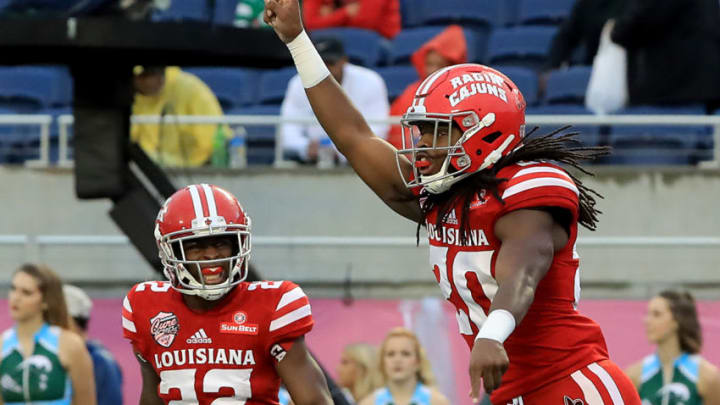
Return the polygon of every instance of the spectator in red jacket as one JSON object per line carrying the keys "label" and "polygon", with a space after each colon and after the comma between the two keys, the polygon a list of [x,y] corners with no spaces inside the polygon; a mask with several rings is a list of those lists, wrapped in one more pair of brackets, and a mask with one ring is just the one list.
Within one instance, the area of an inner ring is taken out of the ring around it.
{"label": "spectator in red jacket", "polygon": [[401,29],[401,21],[399,1],[395,0],[303,0],[303,18],[306,29],[310,30],[339,27],[349,27],[366,29],[375,31],[389,39],[394,38]]}
{"label": "spectator in red jacket", "polygon": [[[390,116],[402,116],[411,104],[418,86],[427,76],[444,67],[467,62],[467,46],[462,27],[455,25],[451,25],[424,44],[412,54],[411,61],[418,73],[419,80],[409,85],[393,102],[390,109]],[[402,138],[400,125],[393,125],[386,139],[397,148],[402,149]],[[406,146],[411,145],[406,142]]]}

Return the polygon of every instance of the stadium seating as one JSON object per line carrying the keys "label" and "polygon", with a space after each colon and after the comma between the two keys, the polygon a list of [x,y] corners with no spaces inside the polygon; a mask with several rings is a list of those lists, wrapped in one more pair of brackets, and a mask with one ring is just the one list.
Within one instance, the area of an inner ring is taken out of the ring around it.
{"label": "stadium seating", "polygon": [[574,66],[569,68],[555,70],[550,73],[547,84],[547,89],[545,99],[546,102],[551,104],[562,103],[571,103],[584,105],[585,95],[589,80],[592,68],[588,66]]}
{"label": "stadium seating", "polygon": [[[426,26],[416,28],[404,29],[390,42],[388,51],[387,62],[389,65],[408,64],[413,53],[429,40],[444,30],[445,26]],[[485,57],[487,46],[487,35],[481,30],[477,30],[472,28],[464,27],[464,32],[467,45],[467,55],[468,61],[481,62]]]}
{"label": "stadium seating", "polygon": [[[233,131],[244,130],[246,134],[247,154],[247,161],[249,165],[270,165],[273,163],[275,154],[275,143],[276,127],[273,125],[246,125],[243,130],[234,126]],[[280,115],[280,106],[276,105],[265,105],[261,106],[254,106],[234,109],[227,112],[226,115]]]}
{"label": "stadium seating", "polygon": [[519,14],[518,16],[520,24],[536,24],[557,25],[569,15],[576,0],[522,0],[520,3]]}
{"label": "stadium seating", "polygon": [[492,65],[500,64],[527,67],[538,70],[546,60],[550,44],[556,32],[556,27],[532,26],[518,26],[520,27],[502,28],[494,29],[490,35],[488,47],[488,55],[486,59],[486,63]]}
{"label": "stadium seating", "polygon": [[353,28],[328,28],[330,29],[313,30],[310,35],[313,40],[323,37],[336,37],[342,41],[349,59],[352,63],[368,67],[374,67],[385,61],[389,47],[389,41],[381,36],[375,31]]}
{"label": "stadium seating", "polygon": [[390,44],[388,59],[388,64],[392,65],[399,64],[406,64],[410,63],[410,57],[416,50],[426,42],[444,30],[445,27],[428,26],[430,27],[423,27],[404,29],[394,38]]}
{"label": "stadium seating", "polygon": [[260,83],[257,101],[261,104],[280,104],[284,98],[288,84],[291,78],[297,74],[295,66],[291,67],[273,70],[267,70],[263,72],[260,78]]}
{"label": "stadium seating", "polygon": [[207,3],[204,1],[171,1],[168,10],[155,10],[152,16],[152,20],[160,22],[169,21],[179,22],[186,21],[194,21],[209,22],[209,15]]}
{"label": "stadium seating", "polygon": [[498,10],[498,16],[497,20],[494,25],[497,27],[517,25],[520,4],[520,0],[501,0]]}
{"label": "stadium seating", "polygon": [[[554,105],[544,105],[528,107],[526,111],[527,115],[592,115],[592,112],[580,105],[566,104],[556,104]],[[594,125],[589,125],[585,126],[581,125],[573,126],[564,132],[579,132],[578,138],[584,146],[597,146],[603,144],[601,128]],[[539,128],[537,134],[545,134],[562,126],[563,125],[544,125]],[[531,120],[527,120],[529,123],[527,127],[528,131],[535,127],[531,122]]]}
{"label": "stadium seating", "polygon": [[220,102],[224,110],[236,107],[253,104],[256,102],[258,84],[260,75],[258,71],[250,69],[236,68],[209,67],[205,68],[190,68],[185,71],[196,75],[206,83],[215,94]]}
{"label": "stadium seating", "polygon": [[488,26],[497,23],[500,6],[500,2],[495,0],[443,0],[441,3],[434,0],[418,0],[412,3],[417,7],[420,14],[418,18],[421,24],[433,25],[450,24],[454,23],[481,26]]}
{"label": "stadium seating", "polygon": [[392,66],[388,67],[384,67],[376,69],[377,71],[385,81],[387,87],[389,100],[392,101],[403,92],[408,85],[418,80],[419,79],[415,68],[411,66]]}
{"label": "stadium seating", "polygon": [[72,99],[72,81],[69,73],[66,68],[47,66],[19,66],[15,67],[0,67],[0,105],[14,110],[20,113],[31,113],[39,109],[66,106],[70,104]]}
{"label": "stadium seating", "polygon": [[235,17],[236,9],[239,0],[215,0],[215,6],[213,14],[213,23],[221,25],[232,25]]}
{"label": "stadium seating", "polygon": [[533,105],[537,103],[538,99],[538,79],[536,74],[533,70],[521,67],[511,66],[493,66],[497,69],[502,72],[512,80],[518,87],[522,93],[528,105]]}
{"label": "stadium seating", "polygon": [[[703,126],[669,125],[619,125],[611,128],[610,137],[610,143],[616,151],[610,158],[610,162],[618,164],[659,165],[680,165],[695,163],[698,159],[698,150],[703,134],[707,134],[708,129]],[[700,106],[667,107],[641,106],[626,108],[619,114],[648,115],[671,115],[704,114],[704,108]]]}

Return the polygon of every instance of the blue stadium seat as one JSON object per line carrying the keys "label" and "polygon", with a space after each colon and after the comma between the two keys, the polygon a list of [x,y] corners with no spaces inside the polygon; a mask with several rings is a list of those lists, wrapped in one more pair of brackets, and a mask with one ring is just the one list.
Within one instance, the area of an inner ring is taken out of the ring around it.
{"label": "blue stadium seat", "polygon": [[240,106],[252,104],[256,102],[258,82],[259,82],[259,72],[255,70],[240,68],[209,67],[205,68],[189,68],[184,71],[194,74],[207,84],[214,93],[220,102],[224,110]]}
{"label": "blue stadium seat", "polygon": [[400,0],[401,26],[404,28],[414,27],[420,25],[421,21],[422,13],[422,8],[418,6],[418,0]]}
{"label": "blue stadium seat", "polygon": [[536,70],[540,68],[546,60],[550,45],[556,31],[556,27],[534,26],[521,26],[509,28],[500,28],[492,31],[489,39],[488,52],[486,63],[492,65],[500,64],[529,67]]}
{"label": "blue stadium seat", "polygon": [[533,105],[537,103],[538,99],[538,79],[537,74],[533,70],[526,68],[514,66],[494,66],[492,67],[500,71],[510,78],[518,87],[522,93],[528,105]]}
{"label": "blue stadium seat", "polygon": [[499,6],[497,23],[494,25],[499,27],[517,25],[520,4],[520,0],[499,0],[500,5]]}
{"label": "blue stadium seat", "polygon": [[[554,105],[543,105],[527,107],[526,111],[526,115],[593,115],[591,111],[580,105],[568,104],[556,104]],[[579,132],[579,138],[583,145],[588,146],[597,146],[602,144],[602,137],[600,127],[592,125],[583,126],[583,125],[574,126],[564,132]],[[545,134],[562,126],[556,125],[546,125],[538,129],[538,134]],[[528,130],[532,129],[535,125],[532,124],[531,120],[528,120]]]}
{"label": "blue stadium seat", "polygon": [[564,103],[572,103],[584,105],[586,91],[589,81],[592,69],[590,66],[573,66],[566,69],[559,69],[551,72],[548,79],[545,100],[549,104]]}
{"label": "blue stadium seat", "polygon": [[279,69],[262,71],[260,79],[260,84],[258,96],[258,103],[263,104],[280,104],[284,98],[290,79],[298,73],[295,67],[288,67]]}
{"label": "blue stadium seat", "polygon": [[479,26],[489,26],[497,23],[500,7],[500,1],[494,0],[444,0],[441,2],[434,0],[418,0],[416,5],[421,13],[420,19],[420,23],[424,25],[443,25],[452,23],[469,24]]}
{"label": "blue stadium seat", "polygon": [[482,30],[478,30],[471,28],[464,27],[463,31],[466,40],[467,48],[467,58],[468,62],[478,63],[482,63],[486,58],[489,34]]}
{"label": "blue stadium seat", "polygon": [[221,25],[233,25],[235,17],[238,0],[215,0],[215,6],[213,16],[213,23]]}
{"label": "blue stadium seat", "polygon": [[534,24],[557,25],[569,15],[576,0],[522,0],[520,4],[519,15],[519,20],[520,24]]}
{"label": "blue stadium seat", "polygon": [[374,67],[385,61],[389,47],[389,41],[381,36],[375,31],[353,28],[328,28],[330,29],[313,30],[310,35],[313,40],[323,37],[336,37],[342,41],[349,59],[352,63],[368,67]]}
{"label": "blue stadium seat", "polygon": [[[387,61],[389,65],[400,64],[409,64],[412,54],[422,46],[426,42],[443,31],[446,27],[428,26],[402,30],[390,43],[388,53]],[[487,47],[487,36],[483,31],[465,27],[463,30],[467,45],[467,60],[473,62],[480,62],[484,60]]]}
{"label": "blue stadium seat", "polygon": [[387,87],[389,100],[393,100],[403,92],[408,85],[418,80],[418,75],[416,70],[413,66],[409,66],[394,66],[377,68],[376,70],[384,80]]}
{"label": "blue stadium seat", "polygon": [[408,29],[404,29],[391,41],[388,58],[388,64],[392,65],[397,64],[406,64],[410,63],[410,58],[412,54],[426,42],[444,30],[446,27],[440,27],[432,26],[430,27],[420,27]]}
{"label": "blue stadium seat", "polygon": [[178,22],[187,21],[194,21],[209,22],[209,12],[207,2],[194,0],[194,1],[184,0],[186,1],[171,1],[168,10],[157,10],[153,12],[152,20],[157,22],[172,21]]}
{"label": "blue stadium seat", "polygon": [[[622,164],[627,163],[649,165],[678,165],[691,164],[697,161],[700,153],[699,148],[703,135],[708,133],[708,129],[703,126],[652,125],[619,125],[611,128],[610,143],[616,152],[610,157],[611,163]],[[704,115],[704,107],[691,105],[674,107],[659,106],[646,106],[630,107],[623,110],[619,114],[633,114],[644,115],[648,114],[673,115]]]}
{"label": "blue stadium seat", "polygon": [[[269,165],[273,164],[275,156],[275,145],[276,127],[273,125],[247,125],[243,127],[246,133],[247,151],[247,160],[249,165]],[[280,115],[280,106],[276,105],[257,105],[248,107],[234,109],[227,112],[227,115]],[[243,129],[233,127],[233,131],[238,131]]]}
{"label": "blue stadium seat", "polygon": [[67,68],[50,66],[17,66],[15,67],[0,67],[0,102],[3,106],[22,113],[30,113],[39,109],[57,107],[70,105],[72,98],[72,80]]}

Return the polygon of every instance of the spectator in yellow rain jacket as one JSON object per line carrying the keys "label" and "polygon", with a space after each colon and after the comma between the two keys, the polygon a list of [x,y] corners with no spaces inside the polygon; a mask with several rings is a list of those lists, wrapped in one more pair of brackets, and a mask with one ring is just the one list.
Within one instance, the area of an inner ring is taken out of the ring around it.
{"label": "spectator in yellow rain jacket", "polygon": [[[134,70],[134,81],[135,97],[132,109],[133,115],[189,115],[222,116],[223,111],[215,95],[207,85],[194,75],[183,71],[179,67],[136,66]],[[167,123],[163,124],[132,124],[131,129],[131,140],[139,144],[148,156],[163,167],[198,167],[209,163],[213,150],[213,141],[219,126],[212,124],[184,124]],[[223,132],[226,138],[230,136],[230,129],[224,125]]]}

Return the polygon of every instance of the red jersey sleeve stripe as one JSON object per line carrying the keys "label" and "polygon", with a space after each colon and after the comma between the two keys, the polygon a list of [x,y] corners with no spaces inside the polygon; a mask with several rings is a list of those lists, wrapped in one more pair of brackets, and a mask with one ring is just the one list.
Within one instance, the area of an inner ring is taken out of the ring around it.
{"label": "red jersey sleeve stripe", "polygon": [[613,379],[607,371],[595,362],[589,365],[588,368],[591,372],[598,376],[609,393],[614,405],[624,405],[624,402],[618,388]]}
{"label": "red jersey sleeve stripe", "polygon": [[531,167],[520,170],[513,175],[512,179],[517,179],[520,177],[532,174],[541,173],[552,173],[560,175],[565,178],[569,181],[572,181],[568,174],[564,171],[560,169],[552,167],[542,166],[537,167]]}
{"label": "red jersey sleeve stripe", "polygon": [[292,323],[307,316],[311,315],[311,308],[309,304],[308,304],[293,311],[274,320],[270,324],[269,331],[272,332]]}
{"label": "red jersey sleeve stripe", "polygon": [[307,297],[299,286],[283,294],[276,308],[276,311],[295,301]]}
{"label": "red jersey sleeve stripe", "polygon": [[133,319],[132,308],[129,301],[128,297],[126,296],[123,301],[122,316],[122,324],[123,328],[131,332],[136,333],[137,331]]}
{"label": "red jersey sleeve stripe", "polygon": [[123,307],[128,313],[132,313],[133,312],[128,297],[126,296],[123,301]]}
{"label": "red jersey sleeve stripe", "polygon": [[123,316],[122,319],[122,325],[124,329],[126,329],[131,332],[136,333],[137,331],[134,322],[133,322],[130,320]]}
{"label": "red jersey sleeve stripe", "polygon": [[536,178],[523,181],[509,187],[505,190],[502,196],[502,200],[527,190],[543,187],[563,187],[572,191],[577,196],[579,192],[575,184],[569,181],[561,179],[548,177],[544,177],[540,178]]}

